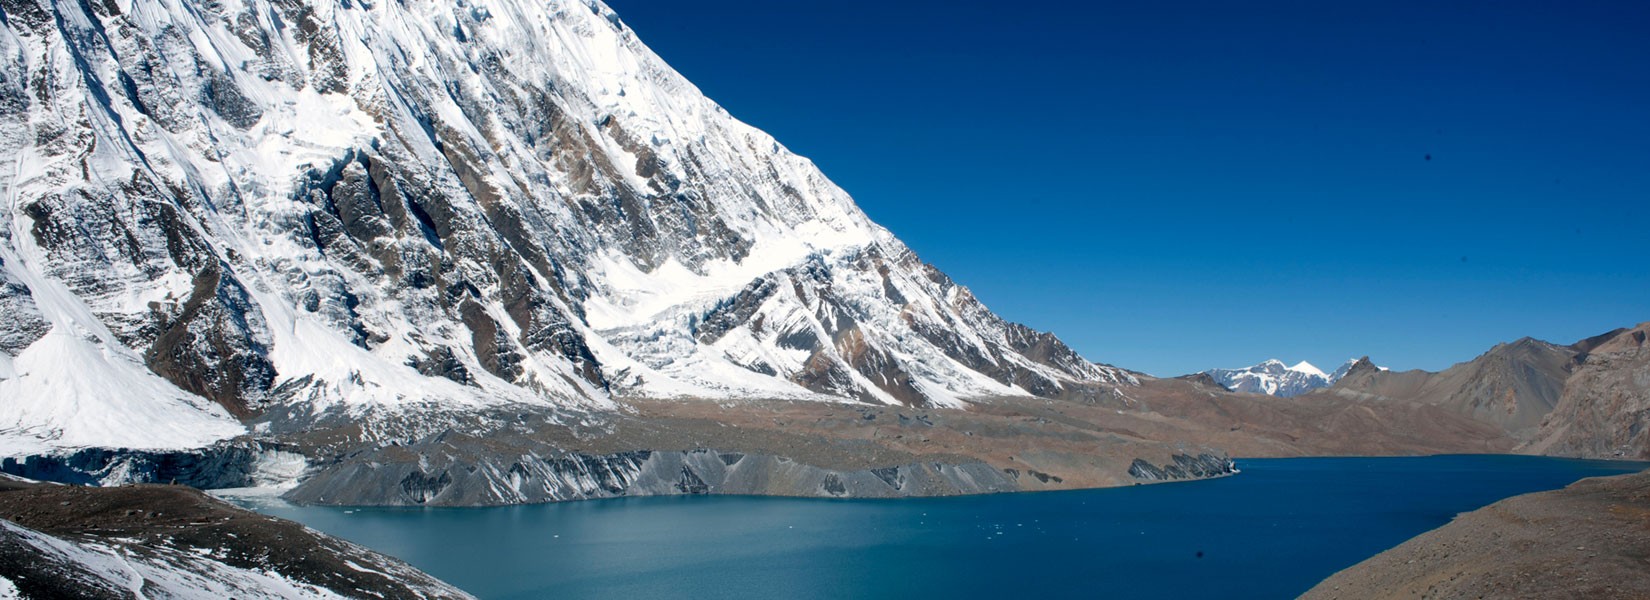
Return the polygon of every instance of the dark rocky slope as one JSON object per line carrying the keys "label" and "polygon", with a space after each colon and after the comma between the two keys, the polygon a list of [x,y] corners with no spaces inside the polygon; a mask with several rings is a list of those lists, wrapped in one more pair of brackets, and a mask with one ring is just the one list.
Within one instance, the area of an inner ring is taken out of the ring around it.
{"label": "dark rocky slope", "polygon": [[235,508],[188,487],[151,485],[99,488],[34,483],[0,479],[0,576],[25,598],[129,599],[134,598],[315,598],[329,594],[350,598],[463,600],[471,597],[399,561],[293,523]]}

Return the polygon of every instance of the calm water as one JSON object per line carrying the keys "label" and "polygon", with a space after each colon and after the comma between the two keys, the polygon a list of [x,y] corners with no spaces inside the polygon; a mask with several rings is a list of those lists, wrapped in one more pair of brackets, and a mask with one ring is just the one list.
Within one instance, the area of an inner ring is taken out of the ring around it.
{"label": "calm water", "polygon": [[836,500],[741,497],[660,497],[482,509],[350,509],[255,505],[262,512],[291,519],[399,557],[486,600],[545,598],[836,598],[1011,597],[1032,593],[1056,597],[1191,598],[1286,598],[1299,594],[1334,572],[1444,523],[1455,515],[1519,493],[1559,488],[1583,477],[1638,471],[1647,464],[1501,456],[1445,456],[1441,457],[1239,460],[1240,475],[1219,480],[1102,490],[905,500]]}

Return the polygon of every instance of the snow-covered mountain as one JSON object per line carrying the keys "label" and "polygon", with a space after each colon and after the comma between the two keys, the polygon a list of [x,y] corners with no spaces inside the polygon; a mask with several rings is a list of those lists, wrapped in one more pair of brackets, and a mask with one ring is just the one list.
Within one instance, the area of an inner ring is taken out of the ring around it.
{"label": "snow-covered mountain", "polygon": [[470,410],[510,404],[602,410],[617,396],[815,399],[954,406],[980,396],[1070,396],[1134,380],[1127,372],[1088,362],[1054,337],[1002,319],[872,221],[813,165],[717,106],[646,48],[610,9],[595,0],[98,0],[4,0],[0,37],[0,364],[0,455],[66,447],[183,448],[235,435],[257,414],[344,415],[370,424],[377,415]]}
{"label": "snow-covered mountain", "polygon": [[1235,369],[1214,369],[1203,371],[1220,384],[1233,391],[1292,397],[1317,389],[1329,387],[1348,373],[1357,360],[1349,360],[1331,374],[1327,374],[1308,362],[1302,361],[1291,367],[1278,360],[1271,359],[1250,367]]}

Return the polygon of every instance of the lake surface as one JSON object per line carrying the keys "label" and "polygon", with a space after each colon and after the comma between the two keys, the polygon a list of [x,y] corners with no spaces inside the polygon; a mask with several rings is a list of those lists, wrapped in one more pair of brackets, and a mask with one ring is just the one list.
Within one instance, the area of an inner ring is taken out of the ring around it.
{"label": "lake surface", "polygon": [[1648,464],[1507,456],[1440,456],[1416,458],[1335,458],[1239,460],[1240,475],[1217,480],[1096,490],[906,500],[841,500],[744,497],[654,497],[493,508],[449,509],[345,509],[250,501],[252,509],[297,521],[403,559],[486,600],[554,598],[923,598],[956,597],[1285,598],[1296,596],[1333,573],[1449,521],[1453,516],[1517,494],[1559,488],[1585,477],[1636,472]]}

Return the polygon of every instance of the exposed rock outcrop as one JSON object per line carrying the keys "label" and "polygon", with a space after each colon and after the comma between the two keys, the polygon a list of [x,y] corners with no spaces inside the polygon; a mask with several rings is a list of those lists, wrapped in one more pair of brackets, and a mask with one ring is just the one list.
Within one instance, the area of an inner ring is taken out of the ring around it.
{"label": "exposed rock outcrop", "polygon": [[1210,478],[1235,473],[1237,470],[1232,460],[1225,456],[1204,453],[1194,456],[1183,454],[1175,454],[1171,464],[1166,464],[1161,467],[1143,459],[1134,459],[1129,469],[1129,475],[1144,481],[1163,481]]}
{"label": "exposed rock outcrop", "polygon": [[1650,337],[1650,322],[1630,329],[1624,329],[1579,343],[1576,348],[1583,350],[1556,406],[1544,419],[1538,433],[1521,449],[1526,452],[1566,456],[1643,459],[1650,459],[1650,347],[1645,343]]}
{"label": "exposed rock outcrop", "polygon": [[817,467],[784,457],[700,449],[688,451],[638,451],[598,456],[573,453],[547,458],[529,455],[515,456],[423,454],[419,464],[385,460],[384,454],[373,453],[353,459],[341,468],[328,469],[287,494],[286,499],[302,503],[361,505],[427,505],[464,506],[545,502],[631,496],[713,494],[878,498],[951,495],[1017,491],[1023,488],[1007,474],[982,462],[922,462],[871,469],[840,470]]}

